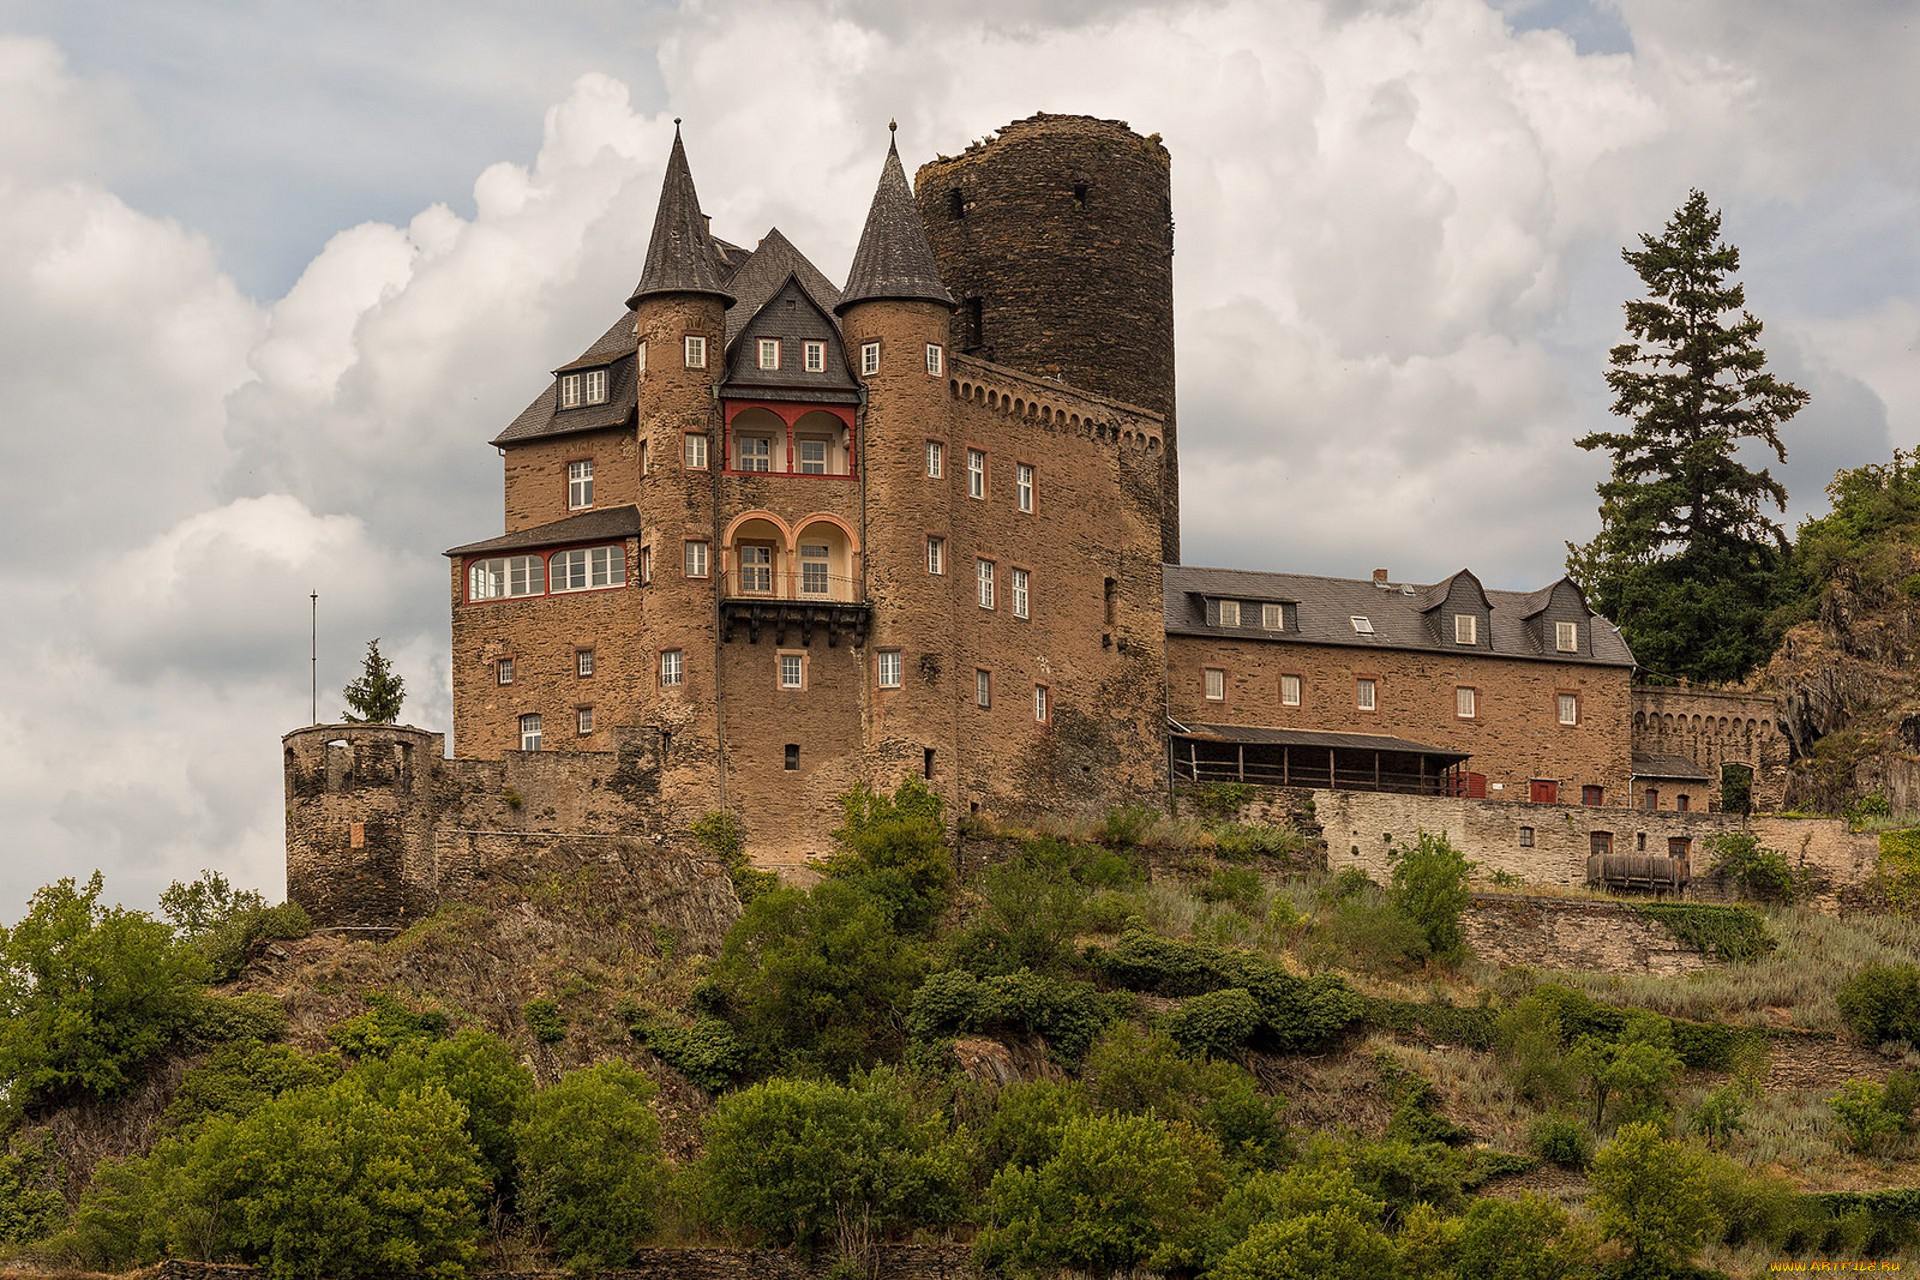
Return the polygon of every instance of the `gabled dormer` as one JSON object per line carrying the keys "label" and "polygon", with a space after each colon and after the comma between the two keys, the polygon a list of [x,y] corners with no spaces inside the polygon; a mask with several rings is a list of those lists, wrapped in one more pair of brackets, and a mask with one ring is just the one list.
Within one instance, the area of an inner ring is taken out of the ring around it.
{"label": "gabled dormer", "polygon": [[762,398],[807,398],[827,402],[858,403],[858,386],[852,375],[838,326],[828,311],[815,301],[796,273],[790,272],[773,294],[730,335],[723,395]]}
{"label": "gabled dormer", "polygon": [[1424,619],[1429,640],[1440,647],[1491,653],[1493,647],[1491,602],[1478,578],[1468,570],[1463,569],[1454,575],[1422,590],[1416,595],[1416,604]]}
{"label": "gabled dormer", "polygon": [[1593,627],[1596,617],[1579,588],[1570,578],[1564,578],[1529,596],[1522,612],[1529,637],[1542,656],[1563,655],[1570,658],[1590,658],[1594,655]]}

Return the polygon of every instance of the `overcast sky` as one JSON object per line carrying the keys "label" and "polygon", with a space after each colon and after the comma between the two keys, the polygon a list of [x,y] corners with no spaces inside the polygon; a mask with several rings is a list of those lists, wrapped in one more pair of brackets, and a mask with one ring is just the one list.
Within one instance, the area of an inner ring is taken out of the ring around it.
{"label": "overcast sky", "polygon": [[776,224],[833,277],[843,278],[895,117],[908,170],[1037,110],[1099,114],[1162,135],[1173,156],[1184,531],[1188,562],[1428,582],[1467,565],[1493,587],[1534,588],[1562,573],[1565,542],[1590,537],[1603,463],[1570,443],[1608,420],[1603,365],[1636,282],[1618,254],[1701,187],[1721,210],[1774,366],[1814,395],[1785,431],[1791,523],[1819,506],[1830,475],[1920,438],[1919,32],[1908,0],[1184,0],[977,0],[971,7],[870,0],[251,3],[238,0],[0,0],[0,537],[10,552],[0,563],[0,921],[45,881],[104,868],[110,895],[144,907],[167,882],[213,866],[278,898],[283,889],[278,734],[308,721],[308,592],[319,592],[321,718],[335,718],[366,639],[379,635],[409,681],[408,720],[449,726],[445,547],[500,531],[499,460],[485,442],[616,316],[638,273],[675,115],[716,232],[748,245]]}

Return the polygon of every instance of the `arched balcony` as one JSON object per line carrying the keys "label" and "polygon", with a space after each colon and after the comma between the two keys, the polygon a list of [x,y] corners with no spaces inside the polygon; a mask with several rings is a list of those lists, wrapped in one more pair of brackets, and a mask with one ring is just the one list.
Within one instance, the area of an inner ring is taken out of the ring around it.
{"label": "arched balcony", "polygon": [[837,516],[821,513],[801,518],[791,526],[772,512],[756,511],[738,516],[724,533],[721,550],[723,641],[731,641],[743,629],[750,643],[757,643],[762,629],[770,626],[782,643],[790,630],[798,629],[805,643],[816,629],[824,628],[831,646],[844,634],[862,644],[871,618],[861,583],[860,551],[852,530]]}
{"label": "arched balcony", "polygon": [[855,427],[851,409],[774,401],[728,401],[726,405],[725,471],[731,474],[749,475],[772,474],[848,479],[855,475]]}

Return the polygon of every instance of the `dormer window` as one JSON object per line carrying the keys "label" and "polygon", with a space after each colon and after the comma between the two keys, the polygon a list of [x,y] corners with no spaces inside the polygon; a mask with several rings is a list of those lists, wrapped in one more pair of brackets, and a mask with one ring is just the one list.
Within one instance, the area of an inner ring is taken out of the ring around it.
{"label": "dormer window", "polygon": [[1220,600],[1217,605],[1219,626],[1236,628],[1241,625],[1240,612],[1240,602],[1235,600]]}
{"label": "dormer window", "polygon": [[608,401],[608,371],[604,368],[584,371],[584,397],[587,404],[602,404]]}
{"label": "dormer window", "polygon": [[780,340],[763,338],[757,341],[757,367],[762,370],[778,370],[781,362]]}
{"label": "dormer window", "polygon": [[565,373],[559,376],[559,408],[570,409],[586,405],[606,403],[608,396],[607,369],[594,369],[578,372]]}
{"label": "dormer window", "polygon": [[578,407],[583,403],[583,375],[579,373],[568,373],[560,376],[559,385],[559,400],[560,408],[567,409]]}
{"label": "dormer window", "polygon": [[1349,620],[1355,634],[1370,635],[1374,634],[1374,629],[1369,617],[1358,615],[1352,615]]}
{"label": "dormer window", "polygon": [[803,344],[804,370],[810,373],[825,372],[826,343],[817,341],[808,341]]}
{"label": "dormer window", "polygon": [[1456,614],[1453,619],[1454,623],[1454,637],[1457,644],[1466,645],[1477,645],[1477,617],[1469,614]]}
{"label": "dormer window", "polygon": [[1576,622],[1564,621],[1555,623],[1555,639],[1557,652],[1569,653],[1578,651],[1578,626]]}

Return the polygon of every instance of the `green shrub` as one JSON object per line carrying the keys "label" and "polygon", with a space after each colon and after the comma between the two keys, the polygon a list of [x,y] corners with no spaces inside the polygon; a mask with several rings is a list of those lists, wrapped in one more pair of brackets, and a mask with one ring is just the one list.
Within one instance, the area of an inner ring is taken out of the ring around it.
{"label": "green shrub", "polygon": [[1476,1280],[1587,1280],[1598,1275],[1599,1236],[1587,1224],[1570,1216],[1558,1203],[1526,1191],[1516,1200],[1485,1198],[1476,1200],[1460,1221],[1454,1274]]}
{"label": "green shrub", "polygon": [[1194,788],[1185,795],[1202,819],[1211,823],[1224,823],[1233,820],[1258,794],[1256,786],[1244,783],[1207,783]]}
{"label": "green shrub", "polygon": [[1343,1211],[1364,1222],[1379,1223],[1386,1204],[1360,1188],[1347,1165],[1305,1158],[1282,1171],[1258,1171],[1232,1184],[1201,1225],[1191,1258],[1203,1272],[1209,1272],[1260,1223],[1296,1218],[1308,1214]]}
{"label": "green shrub", "polygon": [[1131,1000],[1123,993],[1103,993],[1088,983],[1053,978],[1027,970],[981,979],[964,971],[954,970],[931,976],[914,995],[907,1016],[908,1033],[920,1041],[953,1034],[1029,1034],[1044,1037],[1063,1061],[1078,1062],[1103,1028],[1130,1012]]}
{"label": "green shrub", "polygon": [[537,1041],[543,1044],[555,1044],[565,1039],[567,1028],[567,1019],[554,1000],[543,996],[527,1001],[523,1008],[523,1017],[529,1029]]}
{"label": "green shrub", "polygon": [[1319,889],[1318,898],[1322,905],[1331,906],[1366,892],[1373,886],[1365,870],[1357,866],[1347,866],[1336,873]]}
{"label": "green shrub", "polygon": [[1152,1115],[1192,1124],[1208,1133],[1234,1163],[1257,1167],[1271,1164],[1284,1151],[1283,1099],[1262,1093],[1252,1075],[1236,1064],[1215,1059],[1196,1059],[1181,1054],[1173,1041],[1162,1033],[1145,1033],[1128,1021],[1113,1025],[1088,1054],[1081,1078],[1087,1099],[1097,1112]]}
{"label": "green shrub", "polygon": [[1035,1168],[1054,1157],[1068,1121],[1091,1113],[1084,1090],[1076,1083],[1039,1080],[1012,1083],[1001,1090],[995,1105],[977,1133],[977,1150],[982,1172],[988,1180],[1003,1167]]}
{"label": "green shrub", "polygon": [[418,1050],[447,1034],[451,1020],[443,1010],[432,1008],[416,1011],[389,992],[373,992],[366,997],[367,1011],[327,1028],[326,1035],[347,1056],[354,1059],[384,1058],[401,1049]]}
{"label": "green shrub", "polygon": [[1134,805],[1109,810],[1093,834],[1096,841],[1111,848],[1128,849],[1138,847],[1154,826],[1164,815],[1161,811],[1144,805]]}
{"label": "green shrub", "polygon": [[1412,847],[1396,846],[1389,850],[1391,899],[1418,927],[1424,936],[1427,952],[1438,962],[1452,964],[1465,956],[1467,947],[1460,919],[1468,901],[1468,884],[1474,865],[1442,835],[1419,831]]}
{"label": "green shrub", "polygon": [[1260,1004],[1244,988],[1224,988],[1188,999],[1161,1020],[1160,1028],[1188,1053],[1231,1054],[1244,1046],[1258,1033],[1263,1021]]}
{"label": "green shrub", "polygon": [[1127,988],[1174,996],[1193,996],[1224,988],[1241,987],[1259,1003],[1263,1022],[1254,1042],[1257,1047],[1284,1051],[1319,1044],[1348,1027],[1361,1015],[1362,1002],[1345,984],[1332,977],[1300,979],[1254,953],[1202,943],[1181,942],[1130,929],[1110,948],[1090,947],[1085,954],[1087,962]]}
{"label": "green shrub", "polygon": [[1431,953],[1424,930],[1405,910],[1376,891],[1343,899],[1320,924],[1308,949],[1316,969],[1336,965],[1376,974],[1402,971],[1423,963]]}
{"label": "green shrub", "polygon": [[1711,1143],[1723,1143],[1744,1129],[1746,1116],[1753,1099],[1751,1093],[1737,1081],[1730,1081],[1713,1089],[1701,1100],[1691,1119],[1691,1129]]}
{"label": "green shrub", "polygon": [[957,965],[979,974],[1002,973],[1024,968],[1051,972],[1069,966],[1074,956],[1073,943],[1087,914],[1088,890],[1075,879],[1069,867],[1057,861],[1026,857],[987,868],[976,884],[981,909],[953,943],[952,954]]}
{"label": "green shrub", "polygon": [[285,1045],[238,1040],[215,1048],[202,1063],[187,1072],[162,1116],[166,1129],[186,1131],[213,1114],[242,1118],[265,1103],[291,1090],[321,1087],[338,1078],[343,1066],[337,1055],[311,1057]]}
{"label": "green shrub", "polygon": [[67,1204],[61,1188],[60,1165],[51,1132],[43,1129],[17,1132],[4,1148],[0,1148],[0,1246],[24,1243],[50,1235],[67,1216]]}
{"label": "green shrub", "polygon": [[1856,1079],[1846,1082],[1840,1092],[1829,1098],[1828,1103],[1850,1146],[1856,1151],[1867,1152],[1878,1150],[1896,1137],[1913,1133],[1916,1127],[1913,1112],[1920,1099],[1920,1078],[1905,1070],[1895,1070],[1885,1084]]}
{"label": "green shrub", "polygon": [[1595,1154],[1589,1175],[1588,1206],[1601,1230],[1627,1247],[1636,1257],[1657,1265],[1685,1264],[1704,1238],[1720,1229],[1711,1196],[1707,1153],[1689,1144],[1664,1137],[1656,1123],[1624,1124],[1615,1137]]}
{"label": "green shrub", "polygon": [[1668,1096],[1683,1064],[1673,1049],[1671,1033],[1667,1021],[1650,1015],[1637,1015],[1617,1040],[1606,1040],[1589,1035],[1576,1042],[1566,1062],[1593,1108],[1591,1124],[1596,1133],[1604,1132],[1610,1105],[1616,1122],[1651,1119],[1664,1113]]}
{"label": "green shrub", "polygon": [[1892,1041],[1920,1045],[1920,965],[1867,964],[1843,982],[1836,995],[1838,1007],[1848,1026],[1863,1043],[1873,1046]]}
{"label": "green shrub", "polygon": [[1235,867],[1218,867],[1197,888],[1198,895],[1204,902],[1230,905],[1248,912],[1257,911],[1265,891],[1259,872],[1253,868]]}
{"label": "green shrub", "polygon": [[743,907],[779,886],[778,874],[754,868],[747,859],[744,829],[737,815],[729,811],[715,810],[703,815],[690,826],[690,833],[701,848],[724,868]]}
{"label": "green shrub", "polygon": [[1397,1273],[1399,1253],[1391,1239],[1375,1225],[1365,1222],[1343,1209],[1329,1212],[1308,1214],[1255,1226],[1245,1239],[1227,1253],[1210,1275],[1216,1280],[1374,1280]]}
{"label": "green shrub", "polygon": [[1529,1126],[1529,1149],[1542,1160],[1572,1170],[1585,1170],[1593,1157],[1593,1140],[1585,1124],[1572,1114],[1555,1111],[1537,1115]]}
{"label": "green shrub", "polygon": [[265,992],[246,992],[234,995],[206,995],[188,1043],[198,1047],[242,1040],[266,1041],[279,1039],[285,1034],[288,1023],[286,1011],[278,999]]}
{"label": "green shrub", "polygon": [[741,1074],[745,1064],[745,1051],[729,1022],[710,1016],[696,1018],[690,1025],[682,1025],[670,1015],[654,1008],[631,1008],[625,1015],[630,1034],[663,1062],[700,1088],[714,1094],[727,1087]]}
{"label": "green shrub", "polygon": [[533,1074],[521,1064],[512,1048],[499,1038],[476,1028],[467,1028],[450,1039],[415,1042],[392,1053],[388,1058],[363,1061],[355,1073],[383,1100],[394,1106],[405,1093],[434,1089],[445,1090],[460,1107],[465,1130],[473,1142],[496,1189],[509,1191],[516,1167],[513,1128],[533,1091]]}
{"label": "green shrub", "polygon": [[1705,843],[1712,860],[1711,872],[1726,876],[1742,895],[1765,901],[1786,902],[1794,899],[1796,886],[1792,867],[1784,854],[1762,845],[1751,832],[1729,831],[1709,837]]}
{"label": "green shrub", "polygon": [[1238,862],[1260,859],[1278,860],[1295,866],[1310,847],[1307,837],[1293,828],[1266,824],[1235,824],[1215,827],[1213,833],[1216,851],[1221,856]]}
{"label": "green shrub", "polygon": [[666,1175],[658,1120],[649,1104],[656,1091],[653,1083],[622,1061],[614,1060],[570,1073],[532,1097],[515,1128],[521,1206],[526,1215],[545,1229],[557,1252],[573,1271],[629,1267],[637,1260],[637,1246],[654,1232]]}
{"label": "green shrub", "polygon": [[270,906],[262,904],[237,912],[221,921],[212,929],[196,938],[196,944],[207,958],[214,982],[227,982],[239,976],[255,943],[264,940],[289,940],[308,936],[312,931],[312,922],[306,911],[296,903],[286,902]]}
{"label": "green shrub", "polygon": [[1440,1095],[1432,1083],[1416,1071],[1401,1066],[1389,1053],[1375,1055],[1375,1063],[1393,1110],[1385,1134],[1387,1139],[1416,1144],[1457,1145],[1473,1141],[1473,1133],[1442,1115]]}
{"label": "green shrub", "polygon": [[1772,950],[1776,944],[1768,935],[1763,918],[1747,907],[1694,903],[1658,903],[1640,905],[1634,909],[1643,917],[1660,924],[1681,943],[1723,962],[1735,963],[1755,960]]}
{"label": "green shrub", "polygon": [[860,782],[842,798],[844,822],[833,834],[842,851],[825,865],[827,874],[855,884],[881,904],[896,929],[915,933],[928,931],[950,903],[956,881],[952,855],[944,843],[941,821],[942,799],[918,780],[909,778],[888,795]]}

